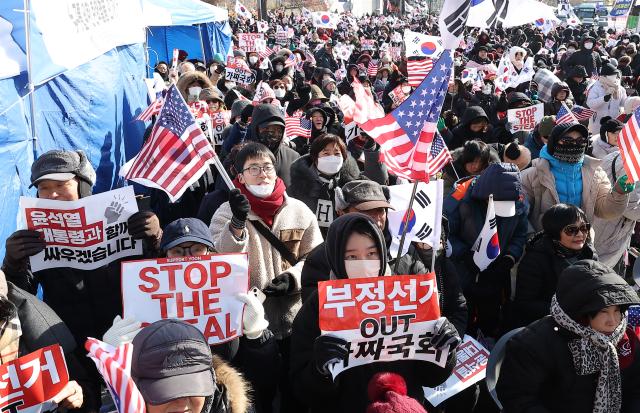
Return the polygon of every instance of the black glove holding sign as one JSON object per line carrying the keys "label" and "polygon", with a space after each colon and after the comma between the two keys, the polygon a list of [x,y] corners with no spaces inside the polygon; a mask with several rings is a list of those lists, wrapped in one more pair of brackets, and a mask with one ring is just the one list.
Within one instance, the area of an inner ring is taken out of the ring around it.
{"label": "black glove holding sign", "polygon": [[295,281],[290,273],[284,273],[277,276],[263,289],[263,293],[267,296],[275,297],[282,296],[286,295],[292,292],[295,288]]}
{"label": "black glove holding sign", "polygon": [[8,269],[18,269],[25,266],[27,258],[37,254],[44,250],[46,245],[42,233],[37,231],[29,230],[17,230],[6,241],[6,251],[4,261],[4,266]]}
{"label": "black glove holding sign", "polygon": [[442,316],[436,323],[435,332],[430,341],[430,346],[438,350],[447,351],[454,351],[460,343],[461,339],[454,325],[446,318]]}
{"label": "black glove holding sign", "polygon": [[314,346],[314,359],[317,370],[324,376],[330,376],[329,366],[344,360],[348,357],[349,353],[347,347],[347,343],[344,339],[328,335],[321,335],[315,339]]}

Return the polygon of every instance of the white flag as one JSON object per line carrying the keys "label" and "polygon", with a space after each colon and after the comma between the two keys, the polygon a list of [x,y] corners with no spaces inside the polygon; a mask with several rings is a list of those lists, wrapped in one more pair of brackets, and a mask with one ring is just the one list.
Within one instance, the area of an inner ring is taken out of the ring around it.
{"label": "white flag", "polygon": [[312,22],[315,27],[324,28],[336,29],[338,20],[337,16],[332,13],[326,12],[312,12]]}
{"label": "white flag", "polygon": [[425,56],[436,60],[444,50],[442,40],[440,37],[421,34],[407,29],[404,33],[404,38],[406,53],[406,57],[415,56]]}
{"label": "white flag", "polygon": [[444,0],[439,18],[439,28],[443,43],[444,48],[454,50],[457,48],[462,37],[471,5],[471,0]]}
{"label": "white flag", "polygon": [[389,186],[390,202],[394,209],[388,211],[387,216],[389,230],[392,236],[392,242],[389,251],[392,257],[397,257],[401,238],[405,224],[407,228],[405,241],[403,247],[402,255],[406,254],[410,244],[413,241],[426,243],[438,250],[440,246],[443,192],[443,180],[434,180],[428,183],[419,182],[411,211],[408,210],[409,203],[414,183]]}
{"label": "white flag", "polygon": [[264,21],[257,21],[256,24],[258,32],[262,33],[266,33],[268,31],[269,27],[268,23]]}
{"label": "white flag", "polygon": [[11,34],[14,26],[8,21],[0,17],[0,61],[3,62],[0,68],[0,79],[12,77],[17,75],[26,69],[26,57],[23,51],[13,39]]}
{"label": "white flag", "polygon": [[491,195],[488,202],[487,211],[484,225],[472,249],[474,252],[473,258],[474,262],[482,272],[500,255],[500,249],[494,205],[493,195]]}
{"label": "white flag", "polygon": [[238,1],[236,1],[235,7],[235,11],[237,15],[246,19],[248,19],[252,18],[252,15],[250,11],[243,5]]}

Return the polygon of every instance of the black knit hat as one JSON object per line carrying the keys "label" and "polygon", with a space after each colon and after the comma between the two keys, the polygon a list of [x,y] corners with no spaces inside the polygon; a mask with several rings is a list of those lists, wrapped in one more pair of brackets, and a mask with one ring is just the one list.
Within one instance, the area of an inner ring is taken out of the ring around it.
{"label": "black knit hat", "polygon": [[584,125],[577,123],[566,123],[557,125],[553,128],[547,142],[547,150],[550,155],[553,155],[557,144],[561,137],[567,133],[574,130],[579,131],[585,138],[588,137],[588,129]]}
{"label": "black knit hat", "polygon": [[607,137],[607,132],[618,132],[622,130],[624,126],[622,122],[616,119],[609,116],[604,116],[600,121],[601,126],[600,127],[600,137],[603,141],[608,142]]}

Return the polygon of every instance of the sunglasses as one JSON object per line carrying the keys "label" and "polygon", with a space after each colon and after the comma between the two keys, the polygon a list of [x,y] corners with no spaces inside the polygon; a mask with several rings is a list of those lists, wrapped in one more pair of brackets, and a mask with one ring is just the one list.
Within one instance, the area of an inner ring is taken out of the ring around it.
{"label": "sunglasses", "polygon": [[571,236],[575,236],[580,232],[586,235],[590,232],[591,225],[588,223],[583,223],[580,225],[572,224],[567,226],[563,228],[563,231],[566,235]]}
{"label": "sunglasses", "polygon": [[563,144],[571,143],[582,144],[587,142],[588,140],[586,137],[582,136],[578,138],[574,138],[570,136],[563,136],[559,139],[558,143]]}

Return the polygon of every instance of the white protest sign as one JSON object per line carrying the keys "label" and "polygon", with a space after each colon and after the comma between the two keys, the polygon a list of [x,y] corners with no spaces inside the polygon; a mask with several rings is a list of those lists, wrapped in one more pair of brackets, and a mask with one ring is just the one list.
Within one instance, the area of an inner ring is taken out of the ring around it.
{"label": "white protest sign", "polygon": [[144,323],[150,323],[163,319],[179,319],[195,325],[205,336],[210,345],[226,342],[242,334],[242,317],[244,304],[236,298],[237,293],[247,293],[249,280],[247,254],[224,254],[192,257],[164,258],[122,262],[122,281],[123,317],[137,320]]}
{"label": "white protest sign", "polygon": [[27,229],[42,232],[46,245],[45,250],[29,258],[33,272],[49,268],[67,267],[88,270],[98,268],[118,259],[142,254],[142,242],[131,238],[128,232],[127,219],[138,210],[133,187],[129,186],[83,198],[77,201],[60,201],[35,198],[20,197],[20,216]]}
{"label": "white protest sign", "polygon": [[286,46],[288,42],[288,31],[283,29],[282,30],[278,30],[276,33],[276,43],[282,46]]}
{"label": "white protest sign", "polygon": [[245,70],[242,68],[231,68],[227,66],[225,69],[225,80],[232,81],[242,84],[248,85],[255,82],[255,75],[250,71]]}
{"label": "white protest sign", "polygon": [[458,347],[456,352],[457,362],[452,374],[445,382],[435,388],[423,387],[424,394],[429,403],[435,407],[444,401],[481,380],[485,378],[486,374],[486,368],[489,356],[489,351],[473,338],[465,334],[463,342]]}
{"label": "white protest sign", "polygon": [[535,105],[516,109],[509,109],[507,112],[508,121],[511,127],[511,132],[528,131],[533,130],[538,123],[540,123],[544,115],[544,103],[540,103]]}
{"label": "white protest sign", "polygon": [[247,52],[262,52],[265,50],[266,44],[263,33],[238,33],[238,48],[243,51]]}
{"label": "white protest sign", "polygon": [[362,39],[361,42],[361,49],[364,50],[368,50],[372,51],[375,50],[375,40],[373,39]]}
{"label": "white protest sign", "polygon": [[384,362],[409,359],[431,362],[441,367],[445,365],[448,356],[447,352],[433,348],[429,344],[440,316],[437,286],[434,273],[418,275],[405,275],[369,278],[355,278],[326,281],[318,283],[319,311],[319,326],[323,335],[329,335],[341,338],[347,341],[348,359],[329,366],[334,380],[341,372],[353,367],[376,362]]}

